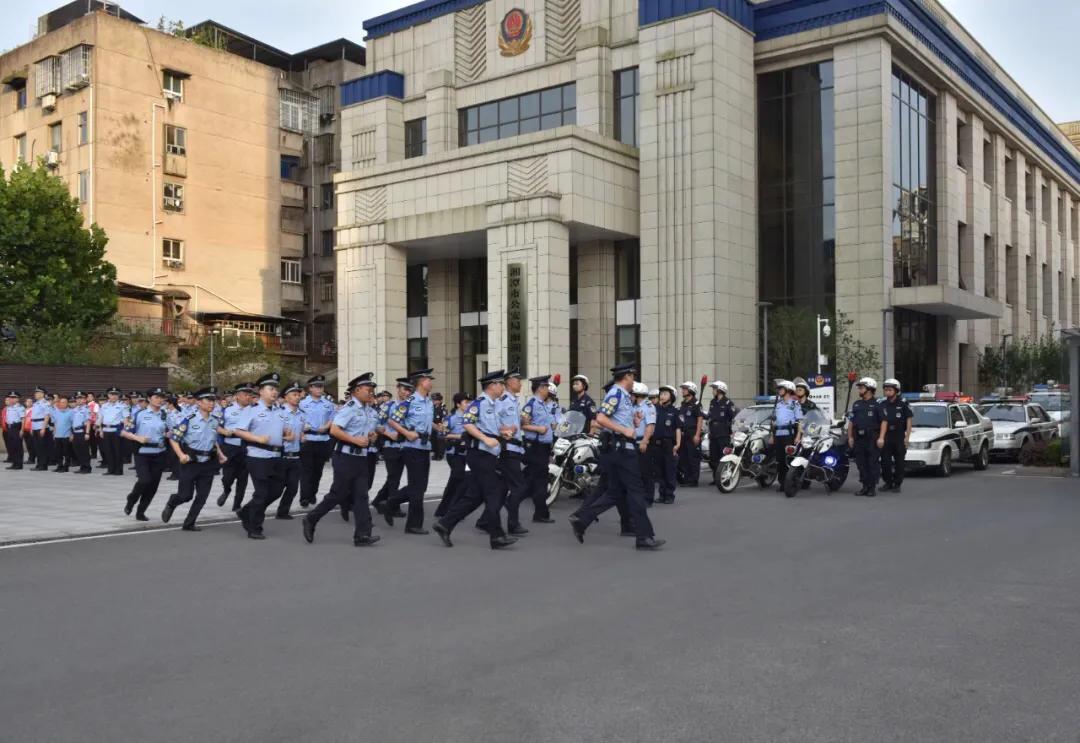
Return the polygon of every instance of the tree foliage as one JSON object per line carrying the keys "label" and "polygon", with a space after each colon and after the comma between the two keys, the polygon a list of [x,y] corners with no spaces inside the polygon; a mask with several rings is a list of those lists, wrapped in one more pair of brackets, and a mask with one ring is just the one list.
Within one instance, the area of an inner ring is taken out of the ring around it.
{"label": "tree foliage", "polygon": [[131,332],[118,326],[110,326],[94,332],[62,324],[51,327],[29,326],[16,331],[11,338],[0,344],[0,359],[8,363],[54,365],[85,365],[139,367],[158,367],[169,359],[168,343],[163,337],[139,332]]}
{"label": "tree foliage", "polygon": [[[213,356],[213,383],[220,389],[229,389],[244,381],[252,381],[270,371],[278,371],[284,380],[301,379],[303,374],[302,369],[285,360],[282,356],[269,350],[257,339],[241,339],[234,343],[225,344],[218,338],[214,341]],[[170,384],[177,388],[199,386],[211,383],[211,367],[210,335],[206,335],[197,346],[186,351],[181,358],[177,368],[170,374]]]}
{"label": "tree foliage", "polygon": [[171,20],[162,15],[156,25],[157,30],[181,38],[188,40],[198,45],[216,49],[224,49],[226,45],[226,39],[211,29],[202,28],[194,33],[187,29],[181,20]]}
{"label": "tree foliage", "polygon": [[1055,336],[1052,331],[1040,337],[1025,337],[1018,340],[1012,340],[1003,346],[988,346],[979,355],[979,381],[987,388],[1008,387],[1018,391],[1030,390],[1032,385],[1050,380],[1064,380],[1067,376],[1068,353],[1065,343]]}
{"label": "tree foliage", "polygon": [[[809,375],[816,370],[816,313],[809,308],[793,306],[778,306],[769,308],[768,365],[768,379]],[[869,375],[880,371],[881,361],[878,348],[860,341],[852,331],[853,321],[842,313],[836,313],[828,318],[833,331],[829,338],[822,337],[822,353],[830,359],[827,367],[833,374],[838,395],[842,388],[846,389],[846,374],[853,371],[859,376]]]}
{"label": "tree foliage", "polygon": [[78,334],[106,323],[116,312],[116,268],[105,259],[106,234],[95,224],[87,229],[77,200],[71,196],[65,183],[39,163],[36,167],[20,163],[8,178],[0,168],[0,325],[14,328],[67,326]]}

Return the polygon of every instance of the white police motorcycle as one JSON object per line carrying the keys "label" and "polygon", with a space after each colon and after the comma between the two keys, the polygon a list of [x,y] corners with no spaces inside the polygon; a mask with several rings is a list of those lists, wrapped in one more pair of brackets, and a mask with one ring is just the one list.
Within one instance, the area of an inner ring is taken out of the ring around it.
{"label": "white police motorcycle", "polygon": [[549,466],[547,504],[551,505],[562,492],[571,498],[585,498],[598,488],[600,477],[599,450],[599,440],[585,432],[586,417],[578,411],[569,411],[554,430],[556,438],[552,448],[552,458]]}
{"label": "white police motorcycle", "polygon": [[754,479],[761,488],[766,488],[775,482],[778,467],[770,453],[771,418],[775,407],[771,405],[754,405],[740,411],[733,421],[731,446],[725,448],[713,479],[718,489],[725,494],[735,490],[744,474]]}
{"label": "white police motorcycle", "polygon": [[808,412],[801,421],[801,438],[798,447],[789,447],[789,452],[792,456],[783,485],[786,497],[794,497],[801,488],[808,487],[811,482],[821,482],[830,493],[839,489],[845,482],[849,471],[849,460],[846,436],[843,429],[843,422],[837,427],[819,408]]}

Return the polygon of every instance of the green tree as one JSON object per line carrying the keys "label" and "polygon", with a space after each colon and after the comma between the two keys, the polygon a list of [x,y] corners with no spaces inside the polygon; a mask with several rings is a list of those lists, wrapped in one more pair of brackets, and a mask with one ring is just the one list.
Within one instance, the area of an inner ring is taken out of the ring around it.
{"label": "green tree", "polygon": [[14,328],[67,326],[77,333],[96,328],[105,323],[116,313],[116,268],[105,259],[106,234],[95,223],[86,229],[77,199],[72,198],[65,183],[40,163],[35,167],[21,163],[7,178],[0,168],[0,325]]}
{"label": "green tree", "polygon": [[1018,391],[1030,390],[1032,385],[1052,379],[1063,380],[1067,375],[1067,350],[1064,342],[1051,331],[1040,337],[1012,339],[1003,346],[988,346],[979,355],[979,381],[987,390],[1003,386]]}
{"label": "green tree", "polygon": [[[252,381],[270,371],[278,371],[284,380],[304,378],[302,369],[285,360],[282,356],[269,350],[257,339],[246,340],[242,337],[225,345],[219,337],[214,341],[213,358],[214,382],[219,389],[229,389],[242,381]],[[181,358],[177,368],[170,374],[170,384],[176,387],[209,385],[211,368],[210,337],[206,336],[197,346],[186,351]]]}
{"label": "green tree", "polygon": [[208,28],[203,28],[193,32],[185,27],[184,23],[179,20],[170,20],[162,14],[156,25],[157,30],[177,37],[186,39],[198,45],[216,49],[225,49],[227,41],[216,29]]}
{"label": "green tree", "polygon": [[[815,326],[817,315],[812,309],[794,306],[778,306],[770,309],[768,346],[769,366],[769,380],[811,374],[817,367],[815,356],[817,340]],[[822,352],[831,362],[825,366],[833,373],[838,399],[842,390],[846,392],[846,374],[854,371],[859,377],[880,372],[881,362],[878,348],[858,339],[852,329],[853,321],[841,312],[829,317],[832,332],[828,338],[822,337]]]}
{"label": "green tree", "polygon": [[13,338],[0,344],[0,359],[9,363],[55,365],[86,365],[144,367],[158,367],[169,358],[168,342],[162,337],[139,332],[132,332],[116,327],[107,327],[95,332],[62,324],[50,327],[26,326],[16,331]]}

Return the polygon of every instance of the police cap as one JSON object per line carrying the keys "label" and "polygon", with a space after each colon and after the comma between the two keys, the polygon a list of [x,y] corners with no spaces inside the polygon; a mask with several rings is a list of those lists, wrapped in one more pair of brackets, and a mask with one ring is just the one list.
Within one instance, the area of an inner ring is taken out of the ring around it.
{"label": "police cap", "polygon": [[252,383],[248,382],[239,382],[234,388],[233,392],[234,394],[242,392],[253,393],[254,389]]}
{"label": "police cap", "polygon": [[214,386],[209,386],[197,390],[192,396],[199,400],[206,399],[216,399],[218,392],[217,388]]}
{"label": "police cap", "polygon": [[280,383],[280,375],[276,372],[272,372],[265,375],[256,382],[256,386],[261,389],[262,387],[267,386],[278,387]]}
{"label": "police cap", "polygon": [[347,389],[350,392],[359,387],[364,386],[374,388],[376,385],[373,372],[367,372],[355,378],[349,382]]}
{"label": "police cap", "polygon": [[433,369],[431,368],[424,369],[418,370],[409,374],[409,378],[413,380],[418,380],[424,378],[434,380]]}
{"label": "police cap", "polygon": [[112,386],[106,390],[106,395],[114,394],[119,395],[121,394],[121,390],[116,386]]}
{"label": "police cap", "polygon": [[39,392],[44,394],[48,394],[48,390],[45,388],[41,386],[37,386],[34,390],[35,393]]}
{"label": "police cap", "polygon": [[628,374],[636,374],[636,365],[631,362],[610,367],[613,380],[617,380],[622,377]]}
{"label": "police cap", "polygon": [[5,398],[16,398],[20,397],[18,391],[14,390],[8,392]]}
{"label": "police cap", "polygon": [[167,397],[167,391],[160,387],[154,387],[147,391],[146,398],[150,398],[155,396],[162,397]]}
{"label": "police cap", "polygon": [[287,385],[283,393],[287,395],[291,392],[303,392],[304,387],[299,380],[295,380],[288,385]]}
{"label": "police cap", "polygon": [[307,380],[307,386],[325,386],[325,375],[316,375]]}
{"label": "police cap", "polygon": [[398,387],[403,387],[412,390],[415,386],[412,381],[409,377],[402,377],[396,379],[396,383]]}
{"label": "police cap", "polygon": [[505,370],[499,369],[490,372],[478,380],[481,385],[485,387],[490,384],[497,383],[503,383],[505,380]]}

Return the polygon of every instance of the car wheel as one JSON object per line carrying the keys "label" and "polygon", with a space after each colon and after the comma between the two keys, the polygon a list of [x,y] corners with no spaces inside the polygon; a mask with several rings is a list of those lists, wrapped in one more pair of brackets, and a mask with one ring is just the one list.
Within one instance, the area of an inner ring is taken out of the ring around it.
{"label": "car wheel", "polygon": [[937,474],[941,477],[949,477],[952,473],[952,456],[951,447],[945,446],[942,451],[940,463],[937,469]]}
{"label": "car wheel", "polygon": [[984,441],[974,461],[974,469],[979,471],[987,469],[989,462],[989,445]]}

